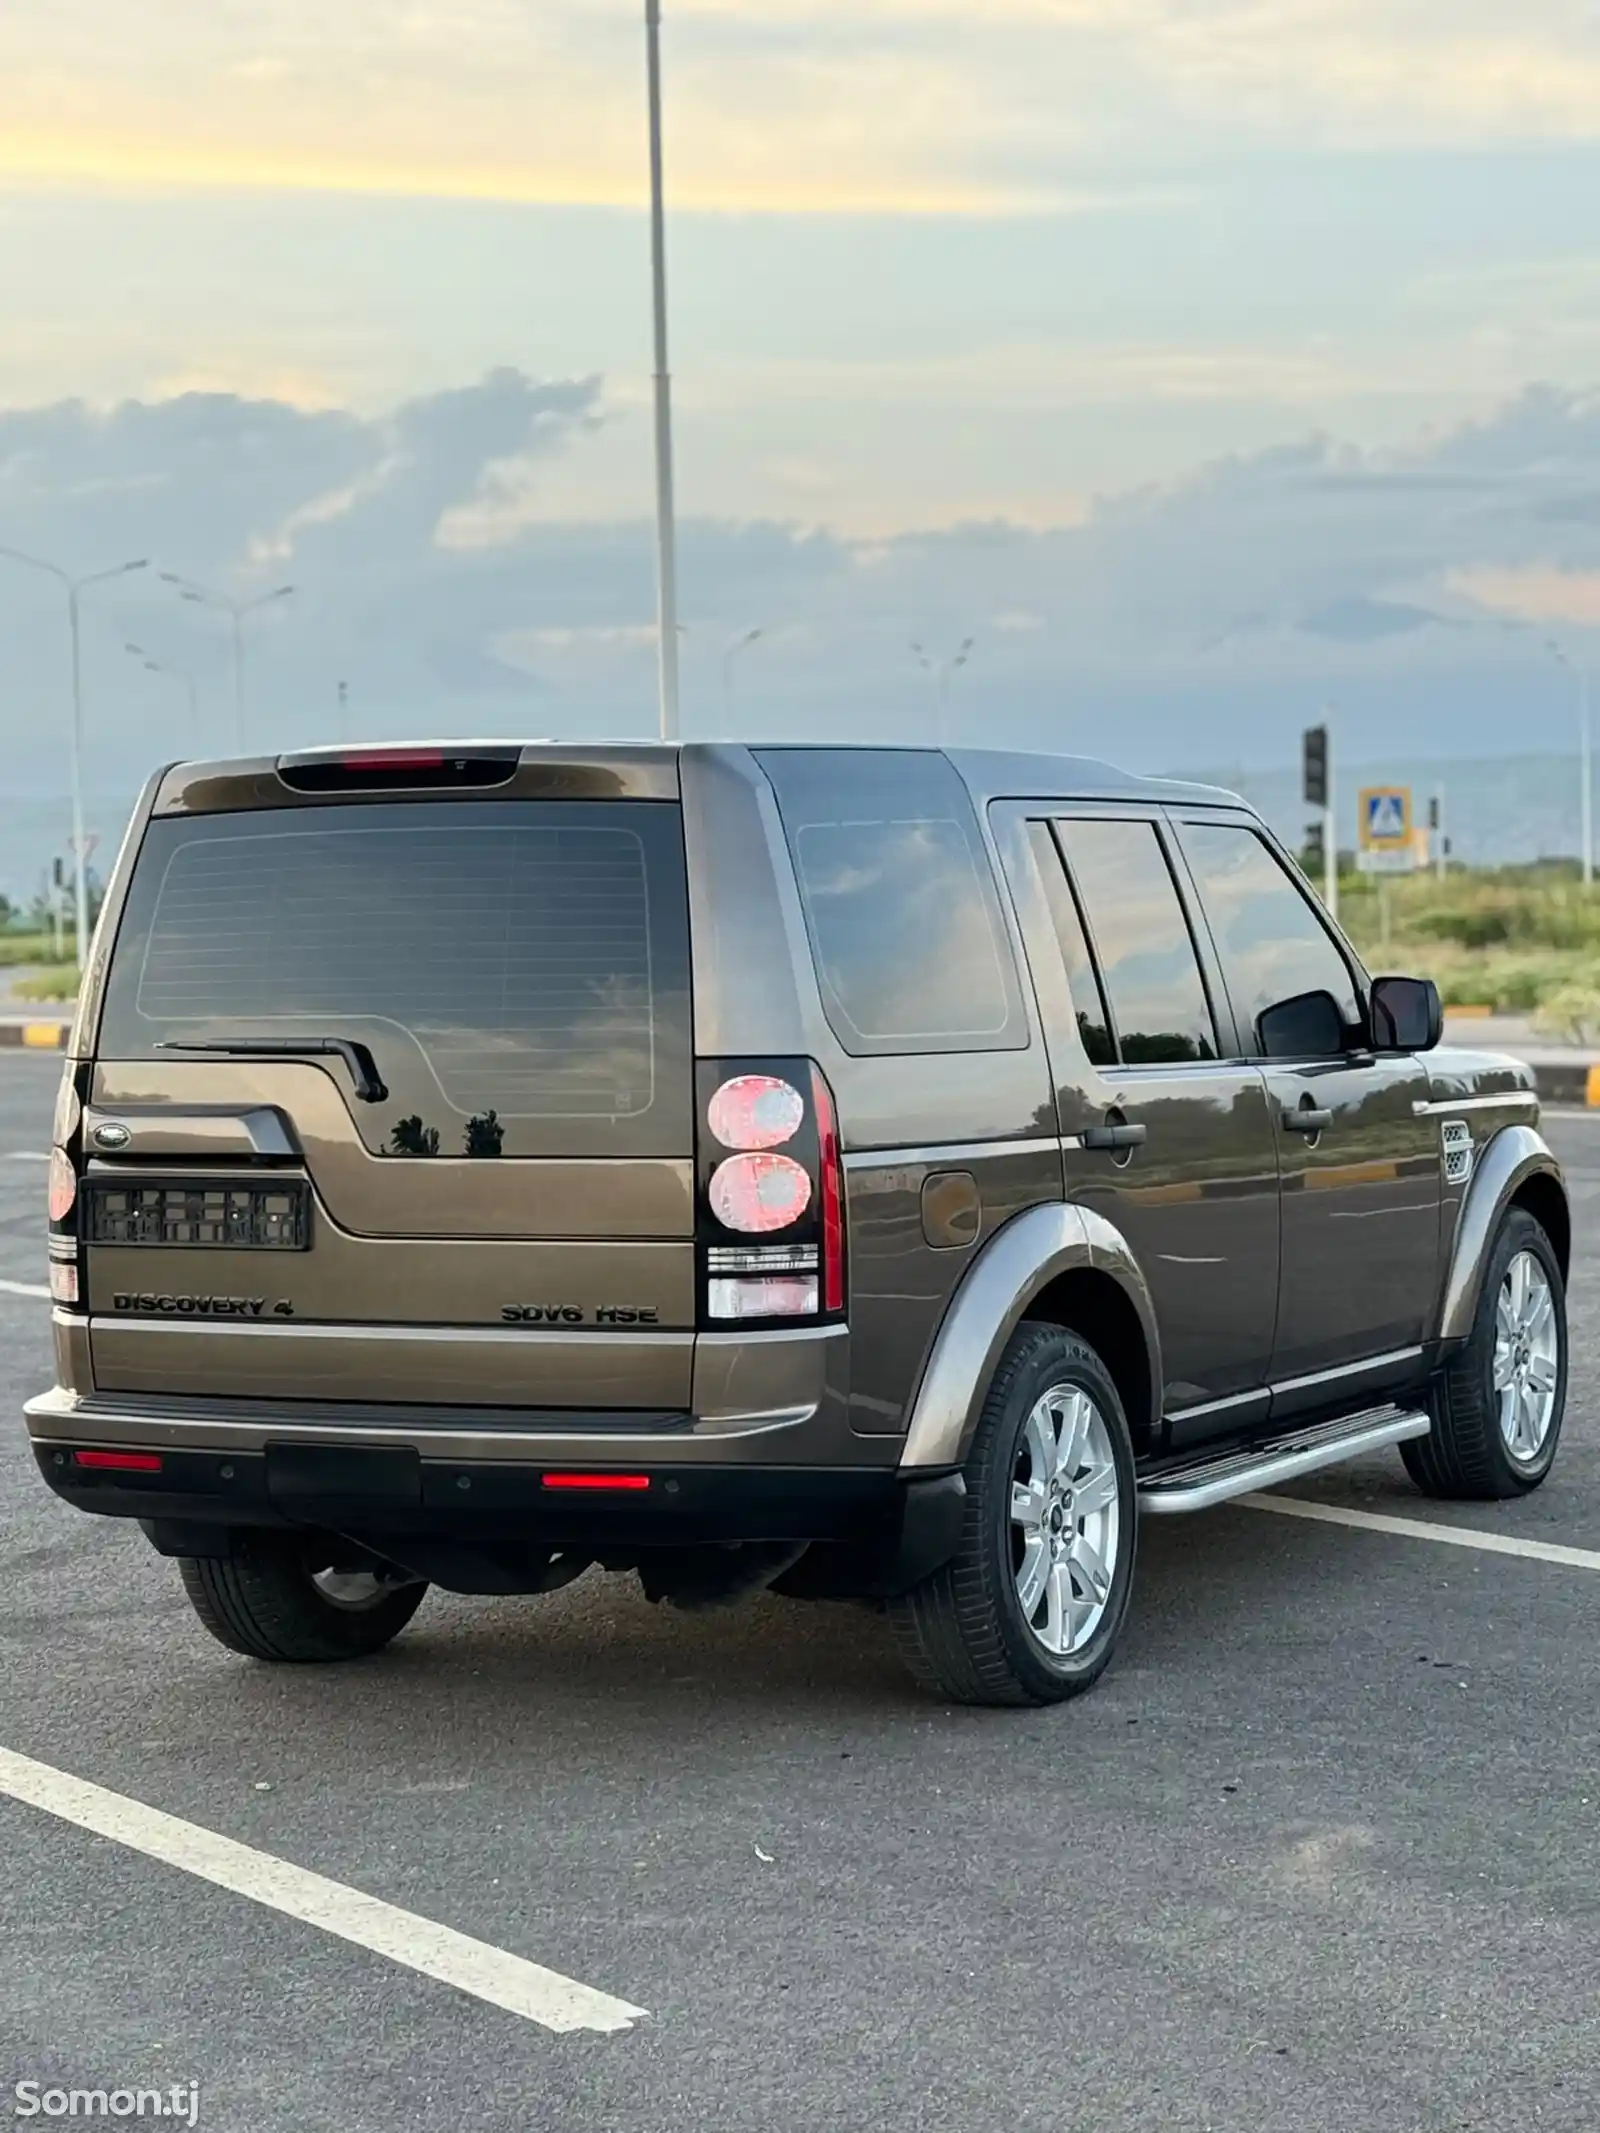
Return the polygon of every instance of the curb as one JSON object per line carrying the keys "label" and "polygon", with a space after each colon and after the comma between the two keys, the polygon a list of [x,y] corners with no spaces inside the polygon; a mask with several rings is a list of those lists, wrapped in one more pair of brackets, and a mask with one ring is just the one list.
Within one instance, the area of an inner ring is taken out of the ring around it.
{"label": "curb", "polygon": [[1544,1103],[1585,1108],[1600,1108],[1600,1065],[1580,1060],[1569,1064],[1540,1064],[1532,1068],[1538,1097]]}
{"label": "curb", "polygon": [[0,1049],[21,1047],[58,1051],[65,1049],[70,1036],[71,1022],[0,1022]]}

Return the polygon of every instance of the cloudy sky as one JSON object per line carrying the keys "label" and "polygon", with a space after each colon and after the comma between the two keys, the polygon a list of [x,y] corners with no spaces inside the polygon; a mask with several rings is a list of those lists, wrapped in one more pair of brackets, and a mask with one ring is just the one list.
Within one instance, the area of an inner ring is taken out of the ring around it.
{"label": "cloudy sky", "polygon": [[[1544,636],[1583,657],[1600,634],[1600,9],[1586,0],[669,0],[669,169],[689,722],[694,730],[917,731],[935,702],[909,641],[938,658],[973,636],[951,716],[988,733],[1173,764],[1287,761],[1304,720],[1332,703],[1351,761],[1391,744],[1475,754],[1565,742],[1572,700]],[[234,594],[297,587],[252,624],[247,709],[255,740],[461,729],[644,730],[652,717],[649,421],[641,5],[616,0],[21,0],[0,13],[0,541],[87,570],[137,556]],[[130,658],[127,642],[195,678],[206,745],[226,742],[225,629],[147,573],[86,596],[90,747],[108,792],[154,753],[191,747],[184,683]],[[0,565],[0,729],[18,790],[59,791],[63,623],[48,579]]]}

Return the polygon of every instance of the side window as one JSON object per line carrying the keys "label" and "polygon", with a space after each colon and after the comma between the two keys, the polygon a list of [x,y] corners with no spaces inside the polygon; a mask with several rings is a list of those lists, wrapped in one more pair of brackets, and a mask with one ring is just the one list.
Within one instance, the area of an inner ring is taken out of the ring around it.
{"label": "side window", "polygon": [[1262,839],[1243,824],[1184,824],[1183,843],[1209,919],[1236,1016],[1256,1051],[1262,1052],[1257,1023],[1264,1010],[1317,993],[1331,994],[1348,1029],[1362,1020],[1351,970],[1305,893]]}
{"label": "side window", "polygon": [[1216,1059],[1219,1055],[1215,1025],[1186,915],[1154,825],[1139,820],[1059,820],[1056,825],[1093,943],[1124,1064],[1132,1065]]}
{"label": "side window", "polygon": [[1028,827],[1034,858],[1051,913],[1080,1037],[1090,1064],[1104,1067],[1117,1062],[1108,1011],[1089,950],[1081,918],[1048,823],[1034,821]]}
{"label": "side window", "polygon": [[758,750],[758,759],[771,782],[796,875],[825,1011],[845,1051],[861,1056],[1027,1048],[1029,1038],[1014,961],[990,862],[966,788],[945,757],[922,750]]}

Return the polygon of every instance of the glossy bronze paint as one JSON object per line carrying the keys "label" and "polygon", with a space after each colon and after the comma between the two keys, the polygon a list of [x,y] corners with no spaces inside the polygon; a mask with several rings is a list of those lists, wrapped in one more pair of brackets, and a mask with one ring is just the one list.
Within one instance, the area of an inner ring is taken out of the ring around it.
{"label": "glossy bronze paint", "polygon": [[[151,1158],[213,1157],[218,1128],[206,1111],[270,1109],[284,1117],[332,1221],[354,1235],[405,1238],[689,1239],[693,1233],[693,1180],[691,1159],[520,1159],[494,1162],[442,1156],[412,1161],[372,1155],[359,1135],[339,1073],[311,1061],[174,1060],[99,1063],[91,1086],[95,1116],[126,1122],[136,1134],[127,1155],[143,1155],[148,1134]],[[186,1145],[181,1117],[196,1119]],[[119,1158],[118,1175],[136,1167]]]}
{"label": "glossy bronze paint", "polygon": [[[1094,1067],[1085,1054],[1039,867],[1051,844],[1036,845],[1027,825],[1042,818],[1040,808],[1015,803],[990,812],[1024,936],[1049,1044],[1061,1134],[1066,1138],[1066,1192],[1119,1236],[1144,1276],[1161,1330],[1164,1413],[1231,1399],[1265,1385],[1274,1329],[1278,1264],[1277,1160],[1264,1088],[1256,1068],[1241,1060],[1137,1067]],[[1146,1142],[1123,1154],[1077,1146],[1081,1133],[1111,1121],[1144,1126]],[[1219,1432],[1235,1426],[1234,1416],[1216,1417]],[[1152,811],[1122,810],[1146,821],[1159,819]]]}

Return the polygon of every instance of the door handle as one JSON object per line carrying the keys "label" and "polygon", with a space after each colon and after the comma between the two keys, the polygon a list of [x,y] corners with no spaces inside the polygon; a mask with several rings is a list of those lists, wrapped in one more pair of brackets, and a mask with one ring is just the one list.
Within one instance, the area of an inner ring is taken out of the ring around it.
{"label": "door handle", "polygon": [[1302,1106],[1297,1108],[1286,1108],[1282,1114],[1282,1124],[1285,1130],[1313,1137],[1328,1128],[1333,1123],[1333,1112],[1329,1109]]}
{"label": "door handle", "polygon": [[1088,1128],[1080,1136],[1081,1145],[1088,1150],[1121,1151],[1143,1146],[1147,1139],[1147,1127],[1142,1123],[1121,1123]]}

